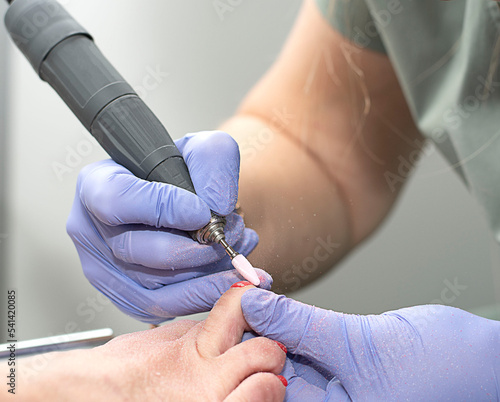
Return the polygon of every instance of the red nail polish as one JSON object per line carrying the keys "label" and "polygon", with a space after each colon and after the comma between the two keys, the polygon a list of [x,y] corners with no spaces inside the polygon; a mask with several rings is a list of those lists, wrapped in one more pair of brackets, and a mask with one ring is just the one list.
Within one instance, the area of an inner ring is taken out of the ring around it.
{"label": "red nail polish", "polygon": [[277,375],[278,378],[282,383],[286,388],[288,384],[288,383],[286,379],[282,376],[281,375]]}
{"label": "red nail polish", "polygon": [[287,348],[281,343],[277,341],[273,341],[284,351],[282,352],[287,353]]}
{"label": "red nail polish", "polygon": [[242,281],[235,283],[230,287],[233,288],[240,288],[245,287],[251,285],[252,285],[252,283],[248,281]]}

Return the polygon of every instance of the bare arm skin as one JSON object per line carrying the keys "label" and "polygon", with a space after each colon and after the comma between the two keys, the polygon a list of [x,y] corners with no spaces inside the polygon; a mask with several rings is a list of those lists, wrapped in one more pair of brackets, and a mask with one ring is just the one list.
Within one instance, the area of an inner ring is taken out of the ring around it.
{"label": "bare arm skin", "polygon": [[[365,49],[359,49],[330,27],[312,0],[306,0],[288,40],[278,60],[244,100],[236,115],[221,127],[239,141],[242,156],[239,201],[244,211],[246,224],[260,234],[260,244],[250,258],[254,264],[267,270],[274,276],[274,291],[290,291],[311,282],[329,269],[375,230],[393,206],[400,190],[390,186],[384,174],[388,172],[397,174],[400,159],[409,160],[410,154],[420,149],[424,141],[415,126],[388,56]],[[293,270],[305,262],[307,269]]]}

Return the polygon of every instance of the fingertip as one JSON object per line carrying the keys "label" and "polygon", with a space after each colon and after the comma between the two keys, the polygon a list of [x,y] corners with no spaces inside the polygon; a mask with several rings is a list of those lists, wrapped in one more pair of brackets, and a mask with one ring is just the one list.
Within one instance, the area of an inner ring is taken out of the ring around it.
{"label": "fingertip", "polygon": [[332,399],[326,398],[326,394],[324,390],[316,386],[311,384],[307,381],[299,376],[294,376],[287,381],[286,393],[286,399],[289,400],[311,401],[315,401],[346,400],[344,399]]}
{"label": "fingertip", "polygon": [[280,380],[284,387],[287,387],[288,386],[288,382],[284,376],[280,375],[277,376],[279,380]]}
{"label": "fingertip", "polygon": [[231,158],[231,160],[239,166],[240,157],[239,146],[235,139],[228,133],[224,131],[218,130],[204,132],[205,137],[200,136],[199,139],[205,143],[208,144],[213,156],[220,157]]}
{"label": "fingertip", "polygon": [[206,186],[200,188],[200,185],[195,185],[197,193],[206,203],[212,211],[221,216],[228,216],[235,209],[236,201],[237,203],[238,190],[237,186],[230,180],[225,182],[221,181],[217,181],[214,185],[215,180],[210,183],[207,181]]}
{"label": "fingertip", "polygon": [[[255,303],[260,303],[258,304],[266,303],[268,299],[276,295],[272,292],[266,289],[256,287],[248,290],[242,297],[242,307],[244,308],[251,305],[255,305]],[[264,272],[266,271],[261,271]]]}
{"label": "fingertip", "polygon": [[243,401],[248,402],[267,402],[284,400],[286,391],[280,378],[272,373],[256,373],[247,378],[234,390],[231,393],[225,400],[227,402],[239,402]]}
{"label": "fingertip", "polygon": [[255,270],[260,281],[258,288],[266,290],[270,290],[272,286],[273,282],[273,279],[271,275],[265,271],[261,269],[257,268],[255,268]]}
{"label": "fingertip", "polygon": [[249,286],[253,286],[251,282],[247,281],[240,281],[238,282],[237,282],[232,285],[231,285],[230,289],[237,288],[243,288]]}
{"label": "fingertip", "polygon": [[[266,290],[270,290],[272,286],[273,280],[271,276],[265,271],[261,269],[255,268],[254,269],[260,282],[257,286],[258,288]],[[255,286],[254,284],[245,279],[244,281],[240,281],[235,283],[231,286],[231,288],[236,287],[243,287],[248,285],[243,285],[243,283],[250,285]],[[241,276],[242,275],[236,272],[238,271],[234,272],[239,276]]]}
{"label": "fingertip", "polygon": [[[280,299],[281,298],[285,298],[285,296],[276,294],[268,290],[257,288],[251,288],[242,295],[241,306],[245,320],[253,330],[259,334],[266,336],[270,335],[269,331],[273,332],[269,326],[272,324],[272,327],[276,326],[275,322],[270,323],[270,318],[282,312],[277,310],[277,305]],[[278,317],[279,321],[285,317]]]}

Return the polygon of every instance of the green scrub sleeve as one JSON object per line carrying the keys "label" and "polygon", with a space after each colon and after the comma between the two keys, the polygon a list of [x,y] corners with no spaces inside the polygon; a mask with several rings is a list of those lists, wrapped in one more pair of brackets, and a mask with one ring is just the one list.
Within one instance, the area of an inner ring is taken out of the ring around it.
{"label": "green scrub sleeve", "polygon": [[316,0],[318,6],[320,11],[334,29],[353,42],[358,46],[364,48],[368,48],[377,52],[386,53],[384,45],[378,31],[373,17],[364,0]]}

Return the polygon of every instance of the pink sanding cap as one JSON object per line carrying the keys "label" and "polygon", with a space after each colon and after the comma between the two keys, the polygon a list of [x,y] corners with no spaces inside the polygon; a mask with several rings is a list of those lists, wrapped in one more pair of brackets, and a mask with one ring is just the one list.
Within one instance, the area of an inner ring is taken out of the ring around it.
{"label": "pink sanding cap", "polygon": [[256,286],[260,286],[260,280],[258,276],[256,271],[247,259],[243,255],[239,254],[232,259],[232,264],[237,271],[247,280]]}

